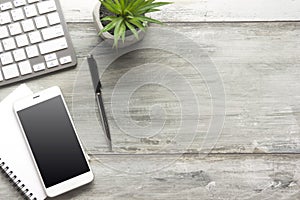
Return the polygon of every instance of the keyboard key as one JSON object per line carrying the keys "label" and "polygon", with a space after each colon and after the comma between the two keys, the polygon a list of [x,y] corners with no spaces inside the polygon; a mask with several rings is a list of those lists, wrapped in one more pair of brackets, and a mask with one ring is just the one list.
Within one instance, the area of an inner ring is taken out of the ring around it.
{"label": "keyboard key", "polygon": [[67,67],[74,62],[74,55],[73,48],[68,49],[70,40],[69,35],[65,35],[67,31],[60,7],[57,0],[0,0],[0,88],[5,85],[23,80],[34,76],[34,73],[42,74],[50,72],[57,69]]}
{"label": "keyboard key", "polygon": [[47,0],[49,1],[44,1],[37,4],[38,10],[40,14],[43,14],[51,12],[56,10],[56,5],[54,0]]}
{"label": "keyboard key", "polygon": [[16,42],[18,47],[23,47],[28,45],[29,43],[28,39],[26,35],[21,35],[16,37]]}
{"label": "keyboard key", "polygon": [[54,13],[48,14],[48,20],[50,25],[54,25],[60,23],[60,18],[58,13],[56,12]]}
{"label": "keyboard key", "polygon": [[46,62],[57,59],[57,57],[55,53],[53,53],[51,54],[45,55],[44,57]]}
{"label": "keyboard key", "polygon": [[12,38],[7,38],[9,39],[5,39],[2,41],[4,48],[6,51],[11,50],[16,48],[15,40]]}
{"label": "keyboard key", "polygon": [[39,31],[35,31],[28,34],[28,35],[31,43],[34,44],[42,41],[42,39]]}
{"label": "keyboard key", "polygon": [[36,72],[41,71],[45,69],[45,64],[43,63],[38,63],[40,64],[33,65],[33,70]]}
{"label": "keyboard key", "polygon": [[13,8],[13,6],[11,2],[7,2],[0,5],[1,12],[2,11],[8,10]]}
{"label": "keyboard key", "polygon": [[48,68],[52,68],[58,66],[59,64],[57,59],[50,61],[46,63]]}
{"label": "keyboard key", "polygon": [[13,2],[15,7],[19,7],[25,5],[26,5],[26,1],[24,0],[14,0]]}
{"label": "keyboard key", "polygon": [[31,46],[25,48],[26,50],[26,51],[28,58],[31,58],[39,56],[39,52],[37,46],[35,45]]}
{"label": "keyboard key", "polygon": [[8,25],[9,30],[11,35],[17,35],[21,33],[22,33],[22,29],[21,28],[20,23],[17,22],[17,23],[12,24]]}
{"label": "keyboard key", "polygon": [[39,2],[39,0],[28,0],[28,2],[29,4],[37,2]]}
{"label": "keyboard key", "polygon": [[63,57],[59,59],[61,65],[68,64],[66,63],[71,63],[72,61],[72,60],[71,56],[65,56],[67,57]]}
{"label": "keyboard key", "polygon": [[32,69],[29,61],[24,61],[19,63],[18,64],[19,68],[21,73],[21,75],[26,75],[32,73]]}
{"label": "keyboard key", "polygon": [[1,28],[0,26],[0,39],[1,39],[5,38],[9,36],[8,30],[6,26],[2,26]]}
{"label": "keyboard key", "polygon": [[24,49],[22,48],[20,49],[16,49],[18,50],[13,51],[13,55],[16,62],[21,61],[26,59],[26,55]]}
{"label": "keyboard key", "polygon": [[22,8],[17,8],[19,9],[12,10],[11,13],[12,17],[14,21],[18,21],[24,19],[25,18]]}
{"label": "keyboard key", "polygon": [[47,20],[45,16],[38,16],[40,17],[36,17],[35,20],[34,18],[35,22],[37,29],[38,29],[42,28],[47,27],[48,23],[47,25]]}
{"label": "keyboard key", "polygon": [[0,13],[0,25],[3,25],[11,22],[11,18],[9,12],[7,11],[5,12]]}
{"label": "keyboard key", "polygon": [[6,52],[8,53],[4,53],[0,55],[0,57],[2,65],[5,65],[13,63],[13,58],[11,52]]}
{"label": "keyboard key", "polygon": [[13,65],[7,65],[9,66],[2,67],[2,72],[3,70],[4,77],[6,80],[14,78],[19,76],[19,73],[18,68],[16,64],[11,64]]}
{"label": "keyboard key", "polygon": [[37,12],[36,7],[35,5],[28,5],[30,6],[25,6],[24,9],[26,17],[28,18],[32,17],[37,16]]}
{"label": "keyboard key", "polygon": [[63,37],[63,38],[56,39],[39,44],[39,48],[42,55],[49,53],[50,53],[60,50],[68,48],[68,44],[67,43],[66,38]]}
{"label": "keyboard key", "polygon": [[64,35],[64,33],[63,29],[61,25],[58,25],[53,27],[42,29],[44,30],[41,30],[42,35],[44,40],[47,40],[59,37]]}
{"label": "keyboard key", "polygon": [[34,30],[35,28],[34,24],[32,19],[27,19],[29,20],[25,20],[21,22],[22,24],[23,30],[24,32],[28,32]]}

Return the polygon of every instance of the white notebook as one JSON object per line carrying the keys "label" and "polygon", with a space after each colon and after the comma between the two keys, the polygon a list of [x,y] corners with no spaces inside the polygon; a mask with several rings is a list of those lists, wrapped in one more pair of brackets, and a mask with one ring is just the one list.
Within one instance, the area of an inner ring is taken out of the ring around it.
{"label": "white notebook", "polygon": [[0,103],[0,167],[8,176],[22,193],[30,199],[42,200],[46,198],[46,195],[43,189],[43,187],[36,170],[23,136],[13,110],[13,103],[17,100],[21,98],[32,94],[32,91],[23,83]]}

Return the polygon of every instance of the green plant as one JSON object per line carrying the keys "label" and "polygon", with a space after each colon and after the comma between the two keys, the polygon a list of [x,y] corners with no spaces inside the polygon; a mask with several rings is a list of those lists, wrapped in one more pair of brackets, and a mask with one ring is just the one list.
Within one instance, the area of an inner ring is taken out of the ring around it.
{"label": "green plant", "polygon": [[157,8],[172,3],[170,2],[155,2],[155,0],[99,0],[105,8],[116,15],[113,16],[107,16],[101,19],[101,21],[110,21],[100,32],[99,34],[113,30],[114,36],[114,45],[116,48],[121,37],[123,42],[125,41],[125,36],[126,30],[130,30],[138,40],[138,34],[137,29],[144,31],[148,24],[149,23],[163,24],[161,22],[152,18],[144,16],[147,13],[161,11]]}

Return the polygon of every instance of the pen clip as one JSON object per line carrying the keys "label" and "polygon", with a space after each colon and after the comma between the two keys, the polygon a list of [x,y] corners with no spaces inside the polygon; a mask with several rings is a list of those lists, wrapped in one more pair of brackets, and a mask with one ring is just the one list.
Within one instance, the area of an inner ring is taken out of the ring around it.
{"label": "pen clip", "polygon": [[101,82],[99,76],[97,64],[93,56],[94,55],[88,55],[87,59],[91,75],[92,79],[92,81],[95,93],[97,93],[101,92],[101,88],[102,88]]}

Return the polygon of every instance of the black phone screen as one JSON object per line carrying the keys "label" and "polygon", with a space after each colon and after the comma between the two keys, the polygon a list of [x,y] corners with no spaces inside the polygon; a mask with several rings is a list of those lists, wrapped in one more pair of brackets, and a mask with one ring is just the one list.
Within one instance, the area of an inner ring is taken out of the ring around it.
{"label": "black phone screen", "polygon": [[19,111],[17,113],[36,162],[45,185],[47,188],[90,171],[84,155],[82,151],[73,126],[63,102],[61,95]]}

